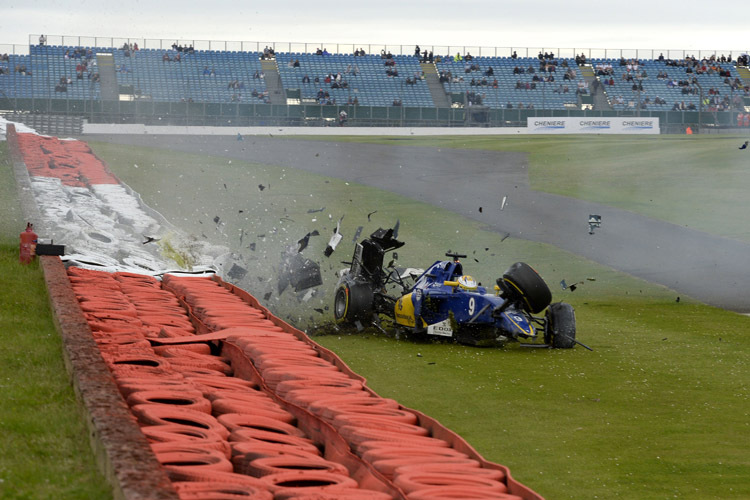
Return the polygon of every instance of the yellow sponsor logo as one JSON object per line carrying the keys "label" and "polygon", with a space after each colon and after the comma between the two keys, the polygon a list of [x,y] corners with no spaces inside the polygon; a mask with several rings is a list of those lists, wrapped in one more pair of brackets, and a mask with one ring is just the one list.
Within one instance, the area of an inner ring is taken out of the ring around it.
{"label": "yellow sponsor logo", "polygon": [[414,327],[415,325],[414,307],[412,299],[412,295],[411,293],[399,298],[395,306],[394,316],[397,323],[404,326]]}

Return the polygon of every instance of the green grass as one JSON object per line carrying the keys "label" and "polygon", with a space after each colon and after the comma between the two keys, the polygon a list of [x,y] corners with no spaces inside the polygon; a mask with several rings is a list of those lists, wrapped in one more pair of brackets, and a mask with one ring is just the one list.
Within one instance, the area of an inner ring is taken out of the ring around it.
{"label": "green grass", "polygon": [[[427,265],[450,248],[470,252],[464,268],[478,279],[490,282],[512,263],[519,260],[529,261],[552,286],[554,300],[566,300],[576,307],[579,339],[595,348],[554,351],[519,348],[487,349],[399,340],[377,334],[316,336],[315,340],[338,353],[380,393],[429,414],[463,436],[488,459],[508,465],[516,478],[550,498],[747,498],[750,494],[748,407],[750,318],[701,305],[664,287],[653,285],[541,243],[506,239],[460,216],[377,190],[304,172],[234,160],[93,143],[93,147],[118,175],[175,224],[250,256],[249,272],[265,277],[247,287],[257,297],[272,289],[268,305],[297,323],[331,318],[330,310],[322,316],[309,310],[332,305],[333,272],[351,257],[351,236],[359,224],[365,225],[364,234],[401,220],[400,237],[408,244],[399,251],[399,263]],[[280,297],[265,281],[278,263],[279,245],[292,244],[312,228],[329,235],[335,220],[345,212],[342,228],[345,238],[329,263],[321,254],[328,236],[314,237],[304,254],[322,262],[325,282],[319,296],[304,304],[288,291]],[[497,139],[442,139],[440,143],[489,148]],[[533,140],[534,150],[575,147],[557,138],[546,146]],[[257,241],[255,253],[239,246],[237,234],[242,230],[247,241]],[[556,282],[584,282],[575,293],[563,292]],[[667,138],[660,143],[665,155],[684,146]],[[525,139],[515,139],[522,144],[504,143],[504,147],[524,148]],[[210,221],[217,214],[225,224],[218,229]],[[324,206],[326,211],[309,215],[306,209]],[[549,174],[564,177],[565,170],[551,170]],[[423,138],[398,143],[425,144]],[[368,226],[367,213],[378,210]],[[539,168],[531,155],[532,172]],[[260,192],[258,184],[271,185]]]}
{"label": "green grass", "polygon": [[7,159],[5,143],[0,142],[0,213],[5,214],[0,223],[0,273],[3,277],[0,289],[0,321],[3,345],[0,351],[0,383],[2,387],[2,404],[0,408],[0,432],[3,452],[0,456],[0,499],[92,498],[112,498],[110,487],[97,468],[82,414],[63,363],[61,340],[54,325],[43,275],[37,261],[25,267],[18,262],[18,235],[24,228],[15,190],[15,181]]}

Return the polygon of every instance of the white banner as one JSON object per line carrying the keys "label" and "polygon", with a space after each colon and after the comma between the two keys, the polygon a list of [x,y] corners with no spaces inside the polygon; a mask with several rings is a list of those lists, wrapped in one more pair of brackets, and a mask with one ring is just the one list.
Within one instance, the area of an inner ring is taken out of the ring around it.
{"label": "white banner", "polygon": [[537,134],[660,134],[659,118],[653,117],[644,118],[638,117],[618,117],[596,118],[573,117],[555,118],[529,118],[527,120],[527,132]]}

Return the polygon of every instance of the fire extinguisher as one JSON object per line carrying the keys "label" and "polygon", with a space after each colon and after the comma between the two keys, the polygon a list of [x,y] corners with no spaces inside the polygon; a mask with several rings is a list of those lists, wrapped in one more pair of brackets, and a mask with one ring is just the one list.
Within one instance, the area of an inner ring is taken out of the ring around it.
{"label": "fire extinguisher", "polygon": [[20,262],[23,264],[30,264],[35,258],[36,254],[37,234],[33,232],[33,225],[29,222],[27,225],[26,230],[20,234]]}

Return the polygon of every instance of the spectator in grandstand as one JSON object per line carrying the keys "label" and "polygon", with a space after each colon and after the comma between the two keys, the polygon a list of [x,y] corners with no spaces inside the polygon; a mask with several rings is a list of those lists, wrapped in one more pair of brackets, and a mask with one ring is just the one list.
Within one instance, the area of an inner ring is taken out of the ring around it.
{"label": "spectator in grandstand", "polygon": [[417,46],[416,44],[414,52],[414,56],[418,58],[420,57],[421,50],[418,44]]}
{"label": "spectator in grandstand", "polygon": [[39,45],[42,46],[46,45],[47,39],[45,35],[43,33],[39,38]]}
{"label": "spectator in grandstand", "polygon": [[508,101],[506,105],[506,109],[513,109],[513,105]]}
{"label": "spectator in grandstand", "polygon": [[401,99],[394,99],[393,102],[393,106],[402,106],[402,102]]}
{"label": "spectator in grandstand", "polygon": [[310,83],[310,79],[308,75],[306,74],[305,74],[302,79],[302,83]]}
{"label": "spectator in grandstand", "polygon": [[542,52],[543,51],[539,51],[538,56],[537,56],[540,61],[544,60],[545,56]]}
{"label": "spectator in grandstand", "polygon": [[485,70],[485,75],[488,76],[493,76],[494,74],[494,70],[490,65],[486,71]]}
{"label": "spectator in grandstand", "polygon": [[457,53],[455,57],[454,58],[454,62],[460,62],[464,59],[463,58],[460,53]]}
{"label": "spectator in grandstand", "polygon": [[165,52],[163,55],[162,60],[163,64],[165,62],[170,62],[171,60],[169,54]]}
{"label": "spectator in grandstand", "polygon": [[511,56],[512,59],[517,59],[518,56],[517,55],[516,51],[514,50]]}

